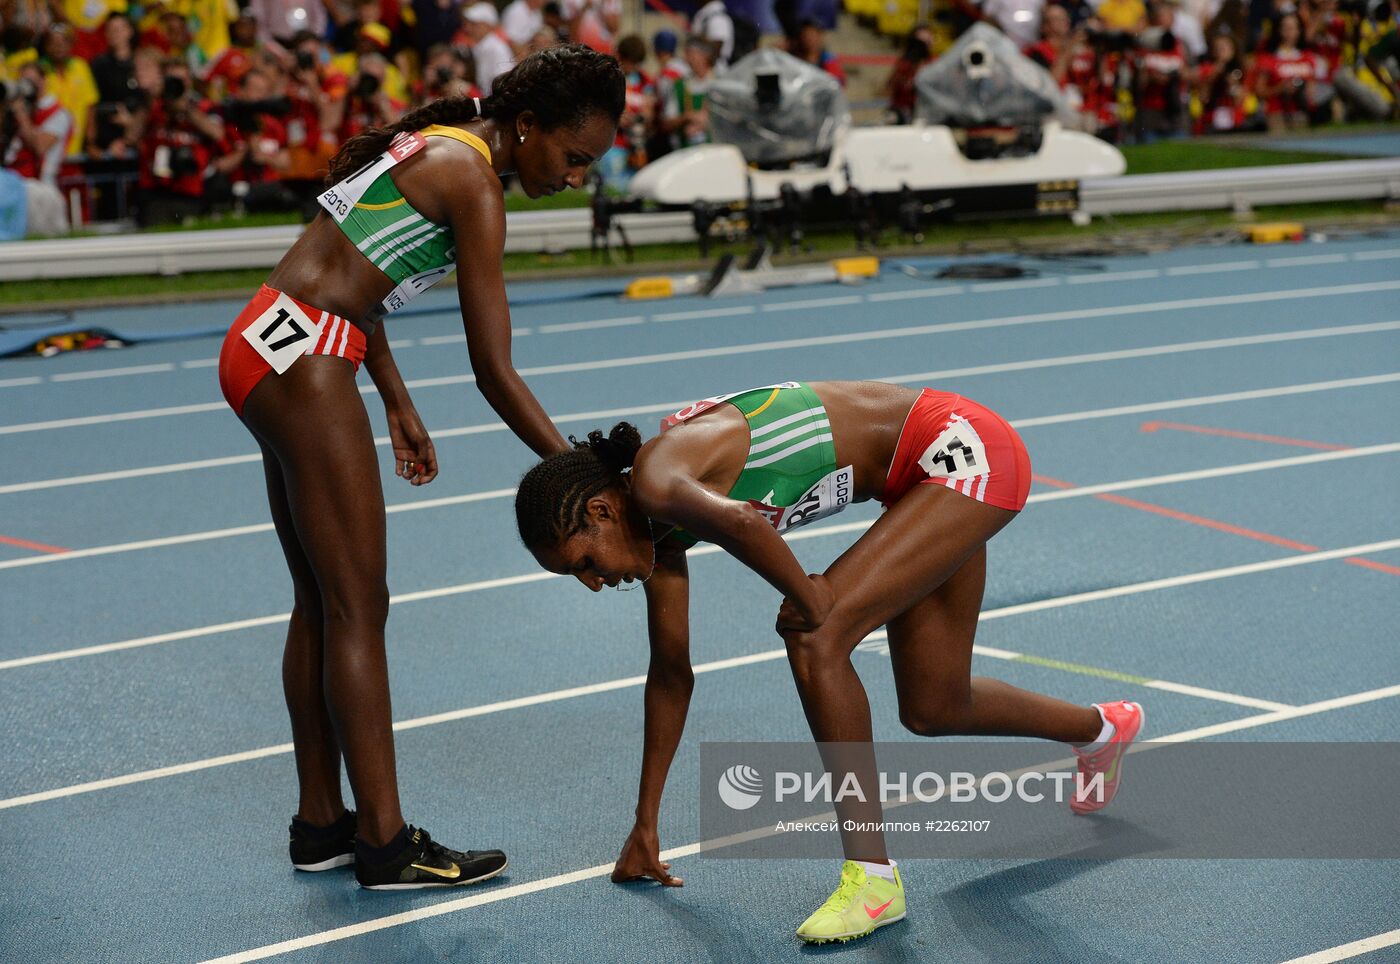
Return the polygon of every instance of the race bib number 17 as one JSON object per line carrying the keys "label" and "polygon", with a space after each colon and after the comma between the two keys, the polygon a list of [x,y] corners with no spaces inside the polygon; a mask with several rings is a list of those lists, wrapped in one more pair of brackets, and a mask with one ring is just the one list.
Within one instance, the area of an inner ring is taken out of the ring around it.
{"label": "race bib number 17", "polygon": [[974,428],[962,416],[954,415],[945,429],[925,451],[918,461],[919,466],[931,477],[958,480],[976,477],[985,474],[990,470],[984,445]]}
{"label": "race bib number 17", "polygon": [[282,374],[309,348],[315,345],[319,339],[324,322],[313,323],[296,303],[284,293],[280,293],[276,301],[242,332],[244,338],[278,375]]}

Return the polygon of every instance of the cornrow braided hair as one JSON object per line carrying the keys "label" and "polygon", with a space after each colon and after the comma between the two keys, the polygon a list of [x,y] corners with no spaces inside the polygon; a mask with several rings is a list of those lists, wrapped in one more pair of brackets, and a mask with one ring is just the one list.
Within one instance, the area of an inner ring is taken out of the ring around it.
{"label": "cornrow braided hair", "polygon": [[588,501],[608,488],[619,485],[623,476],[632,467],[641,444],[641,435],[634,425],[620,421],[605,438],[601,431],[591,431],[583,442],[570,435],[574,450],[550,456],[527,472],[517,490],[515,506],[520,537],[526,548],[532,551],[556,547],[585,527]]}
{"label": "cornrow braided hair", "polygon": [[418,131],[428,126],[460,124],[479,117],[510,125],[522,111],[531,111],[545,131],[565,126],[576,128],[597,113],[609,117],[615,125],[620,118],[625,104],[625,81],[617,60],[578,43],[549,47],[528,56],[493,81],[491,95],[480,99],[480,113],[473,98],[464,96],[441,98],[409,112],[394,125],[370,129],[348,140],[330,162],[326,185],[339,183],[383,153],[399,133]]}

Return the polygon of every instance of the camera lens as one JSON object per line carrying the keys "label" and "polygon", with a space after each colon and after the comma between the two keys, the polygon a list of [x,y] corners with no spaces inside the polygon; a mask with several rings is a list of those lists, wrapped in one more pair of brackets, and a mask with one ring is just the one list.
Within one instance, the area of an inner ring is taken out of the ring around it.
{"label": "camera lens", "polygon": [[362,74],[359,78],[355,90],[356,95],[362,98],[368,98],[373,96],[379,92],[381,84],[378,78],[368,74]]}
{"label": "camera lens", "polygon": [[188,89],[185,81],[181,78],[174,76],[165,76],[163,84],[163,97],[168,100],[177,100],[185,96]]}

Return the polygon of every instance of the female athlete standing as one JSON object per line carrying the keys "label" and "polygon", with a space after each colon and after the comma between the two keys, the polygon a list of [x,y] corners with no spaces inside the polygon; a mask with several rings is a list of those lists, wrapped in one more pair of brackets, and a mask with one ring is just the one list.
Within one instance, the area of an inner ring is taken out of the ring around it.
{"label": "female athlete standing", "polygon": [[[1016,431],[994,412],[955,394],[869,382],[791,383],[701,401],[664,420],[661,435],[647,443],[625,422],[539,464],[522,479],[515,504],[522,541],[546,570],[575,576],[592,590],[642,579],[647,593],[651,661],[645,689],[645,738],[636,822],[614,870],[614,881],[651,877],[678,886],[658,856],[657,817],[666,775],[681,736],[693,682],[689,658],[687,548],[699,538],[715,543],[753,569],[786,597],[776,618],[808,722],[830,772],[855,772],[862,786],[875,786],[870,706],[849,654],[874,628],[887,625],[901,720],[909,730],[925,736],[960,734],[1040,737],[1075,744],[1081,773],[1106,775],[1102,797],[1075,797],[1075,812],[1098,810],[1116,793],[1120,757],[1142,727],[1141,707],[1124,701],[1085,708],[971,675],[971,656],[985,580],[985,544],[1024,507],[1030,485],[1030,461]],[[842,885],[799,927],[798,936],[813,942],[857,938],[905,916],[903,882],[886,853],[882,834],[843,833]],[[889,509],[822,575],[807,576],[779,533],[867,499],[878,499]],[[849,800],[836,806],[841,821],[880,822],[878,801],[866,809]]]}
{"label": "female athlete standing", "polygon": [[[354,378],[362,360],[384,402],[397,475],[416,485],[430,483],[438,472],[435,452],[390,354],[381,320],[455,267],[469,355],[478,388],[509,427],[541,457],[568,447],[511,363],[510,319],[502,272],[505,215],[499,175],[513,171],[530,198],[581,185],[587,168],[610,148],[624,101],[624,80],[615,60],[579,46],[561,46],[534,54],[497,79],[490,98],[445,98],[412,112],[392,127],[371,130],[348,141],[332,161],[321,211],[234,323],[224,343],[219,369],[224,396],[261,446],[272,514],[292,577],[295,597],[283,663],[284,688],[291,719],[300,795],[290,830],[292,863],[300,870],[324,870],[353,863],[362,887],[396,889],[464,884],[494,876],[507,866],[504,853],[448,850],[404,822],[398,797],[384,638],[387,608],[384,501],[370,421]],[[342,755],[359,814],[345,810],[339,786]]]}

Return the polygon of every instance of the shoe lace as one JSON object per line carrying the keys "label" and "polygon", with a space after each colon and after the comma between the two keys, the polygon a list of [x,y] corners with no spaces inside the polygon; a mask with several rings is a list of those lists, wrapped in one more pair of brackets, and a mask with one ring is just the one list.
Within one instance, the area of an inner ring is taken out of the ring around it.
{"label": "shoe lace", "polygon": [[855,897],[860,887],[860,882],[854,874],[843,873],[841,883],[822,906],[822,909],[838,912],[843,912],[848,908]]}

